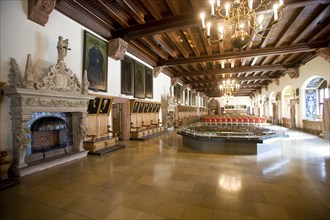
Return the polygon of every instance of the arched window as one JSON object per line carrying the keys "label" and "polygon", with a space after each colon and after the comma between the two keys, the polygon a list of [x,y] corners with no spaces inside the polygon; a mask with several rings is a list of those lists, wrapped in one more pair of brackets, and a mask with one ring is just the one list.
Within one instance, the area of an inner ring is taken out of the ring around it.
{"label": "arched window", "polygon": [[315,119],[320,119],[321,114],[322,116],[324,99],[329,97],[327,86],[327,81],[320,77],[318,77],[313,79],[307,84],[305,92],[305,110],[306,108],[305,116],[306,118]]}

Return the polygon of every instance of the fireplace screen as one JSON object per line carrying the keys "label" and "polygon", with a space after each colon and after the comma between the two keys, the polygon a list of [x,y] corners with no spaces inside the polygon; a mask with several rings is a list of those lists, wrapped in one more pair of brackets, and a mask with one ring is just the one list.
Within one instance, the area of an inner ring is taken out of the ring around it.
{"label": "fireplace screen", "polygon": [[56,117],[44,117],[40,118],[33,123],[30,128],[32,135],[32,144],[31,142],[32,153],[42,153],[43,155],[42,161],[43,159],[44,161],[46,152],[58,149],[63,149],[66,155],[66,148],[68,145],[68,127],[66,123],[63,119]]}

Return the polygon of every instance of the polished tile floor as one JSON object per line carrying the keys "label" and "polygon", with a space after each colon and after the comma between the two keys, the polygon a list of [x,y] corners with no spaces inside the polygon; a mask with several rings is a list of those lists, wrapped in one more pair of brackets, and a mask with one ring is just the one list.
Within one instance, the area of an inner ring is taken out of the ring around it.
{"label": "polished tile floor", "polygon": [[282,140],[282,149],[272,151],[256,156],[234,156],[201,154],[182,145],[180,136],[174,131],[146,141],[133,141],[125,142],[126,148],[101,156],[90,156],[44,171],[21,178],[21,184],[0,191],[0,219],[202,219],[330,219],[329,191],[330,159],[329,140],[322,139],[315,136],[295,131],[286,131],[291,136]]}

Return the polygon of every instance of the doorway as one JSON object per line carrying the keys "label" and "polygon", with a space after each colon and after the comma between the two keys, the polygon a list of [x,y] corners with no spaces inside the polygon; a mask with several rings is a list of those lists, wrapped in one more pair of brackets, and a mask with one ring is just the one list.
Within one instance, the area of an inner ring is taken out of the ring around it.
{"label": "doorway", "polygon": [[118,135],[119,140],[122,140],[122,103],[114,103],[112,107],[112,125],[113,125],[112,129],[115,134],[117,133]]}

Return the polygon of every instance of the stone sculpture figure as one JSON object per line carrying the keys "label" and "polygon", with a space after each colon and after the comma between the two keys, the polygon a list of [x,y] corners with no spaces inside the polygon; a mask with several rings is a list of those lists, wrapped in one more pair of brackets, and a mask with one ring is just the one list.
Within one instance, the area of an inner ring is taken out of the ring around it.
{"label": "stone sculpture figure", "polygon": [[63,62],[64,62],[64,59],[67,54],[67,50],[70,50],[69,45],[69,40],[67,39],[64,40],[62,36],[59,36],[58,39],[57,49],[58,51],[58,61],[57,61],[58,63]]}

